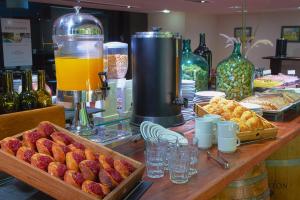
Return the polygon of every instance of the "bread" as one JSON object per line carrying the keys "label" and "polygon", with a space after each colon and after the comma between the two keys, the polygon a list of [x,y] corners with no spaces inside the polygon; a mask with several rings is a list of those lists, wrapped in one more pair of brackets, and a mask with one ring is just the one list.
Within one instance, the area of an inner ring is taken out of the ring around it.
{"label": "bread", "polygon": [[257,104],[262,106],[263,110],[267,111],[274,110],[279,110],[299,100],[300,100],[300,95],[294,92],[288,91],[273,91],[270,93],[264,93],[260,96],[252,96],[245,99],[241,102],[250,103],[252,103]]}
{"label": "bread", "polygon": [[208,105],[203,106],[203,109],[207,111],[208,113],[221,115],[223,120],[229,120],[234,122],[238,124],[239,126],[240,132],[243,132],[259,130],[270,128],[272,128],[272,124],[271,124],[262,118],[258,117],[255,112],[252,111],[242,106],[238,103],[234,101],[225,99],[220,97],[215,97],[213,98],[212,98]]}

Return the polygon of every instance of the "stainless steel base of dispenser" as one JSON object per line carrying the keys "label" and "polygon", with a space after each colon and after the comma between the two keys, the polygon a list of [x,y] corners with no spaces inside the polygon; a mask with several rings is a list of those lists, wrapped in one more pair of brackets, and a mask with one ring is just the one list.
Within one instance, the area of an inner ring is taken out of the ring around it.
{"label": "stainless steel base of dispenser", "polygon": [[182,114],[179,114],[174,116],[156,117],[145,116],[141,116],[134,114],[133,113],[131,120],[131,124],[138,126],[144,121],[151,121],[151,122],[159,124],[167,128],[167,127],[171,127],[178,126],[184,124],[184,119]]}

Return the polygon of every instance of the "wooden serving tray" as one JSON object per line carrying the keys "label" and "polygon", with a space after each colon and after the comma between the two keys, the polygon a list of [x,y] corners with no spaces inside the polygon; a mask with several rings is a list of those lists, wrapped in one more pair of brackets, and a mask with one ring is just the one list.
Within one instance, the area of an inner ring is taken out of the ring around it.
{"label": "wooden serving tray", "polygon": [[[277,134],[278,130],[278,128],[274,125],[259,115],[256,116],[272,126],[272,128],[262,129],[263,130],[248,131],[240,132],[237,134],[238,138],[242,141],[247,141],[264,139],[269,138],[275,138]],[[197,115],[201,117],[202,116],[206,114],[210,114],[201,106],[207,105],[209,103],[202,103],[198,104],[195,104],[194,106],[194,110]]]}
{"label": "wooden serving tray", "polygon": [[[5,172],[19,179],[49,195],[57,199],[66,200],[84,199],[85,200],[96,200],[97,198],[73,186],[66,183],[62,180],[51,175],[33,166],[26,162],[19,159],[12,155],[0,150],[0,170]],[[110,149],[101,145],[92,142],[86,139],[76,135],[52,123],[56,129],[63,132],[71,137],[76,141],[81,143],[95,152],[103,153],[101,154],[109,155],[116,159],[123,159],[133,165],[136,169],[131,175],[124,180],[102,200],[120,200],[126,196],[138,183],[142,178],[145,169],[145,165]],[[20,138],[22,135],[22,133],[12,137]]]}
{"label": "wooden serving tray", "polygon": [[61,106],[54,105],[49,107],[31,110],[12,113],[8,114],[4,114],[0,115],[0,140],[1,140],[6,137],[11,136],[30,129],[37,126],[41,121],[45,121],[46,120],[51,122],[62,127],[65,127],[65,117],[64,108]]}

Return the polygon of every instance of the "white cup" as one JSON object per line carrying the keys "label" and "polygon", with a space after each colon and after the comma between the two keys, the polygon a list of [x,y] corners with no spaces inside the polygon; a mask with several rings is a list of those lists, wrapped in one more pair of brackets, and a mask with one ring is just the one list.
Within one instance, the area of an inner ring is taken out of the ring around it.
{"label": "white cup", "polygon": [[226,137],[222,137],[218,136],[218,149],[220,152],[227,153],[231,153],[235,152],[237,148],[240,144],[240,139],[236,137],[232,137],[230,138]]}
{"label": "white cup", "polygon": [[237,123],[230,121],[221,121],[217,123],[217,133],[218,137],[231,138],[236,138],[239,131],[239,127]]}
{"label": "white cup", "polygon": [[195,136],[195,138],[198,148],[203,149],[209,149],[212,145],[212,134],[199,134]]}
{"label": "white cup", "polygon": [[219,121],[221,121],[221,117],[220,115],[212,114],[207,114],[202,117],[204,118],[211,119],[212,121],[215,125],[215,127],[213,129],[213,136],[212,140],[213,144],[217,144],[217,139],[218,135],[217,134],[217,130],[216,126]]}
{"label": "white cup", "polygon": [[221,116],[220,115],[212,114],[206,114],[202,117],[204,118],[207,118],[212,119],[214,123],[216,123],[221,120]]}
{"label": "white cup", "polygon": [[213,123],[212,119],[206,118],[195,118],[195,135],[202,134],[211,134],[213,133],[213,129],[215,125]]}

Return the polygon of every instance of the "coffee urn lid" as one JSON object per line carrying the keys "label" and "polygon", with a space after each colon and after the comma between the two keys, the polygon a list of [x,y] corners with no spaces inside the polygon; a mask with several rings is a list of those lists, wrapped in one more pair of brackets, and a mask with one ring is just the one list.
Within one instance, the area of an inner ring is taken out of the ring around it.
{"label": "coffee urn lid", "polygon": [[134,38],[172,38],[181,39],[181,35],[178,33],[167,32],[163,32],[162,33],[161,28],[156,27],[152,28],[152,31],[148,32],[137,32],[131,37]]}

